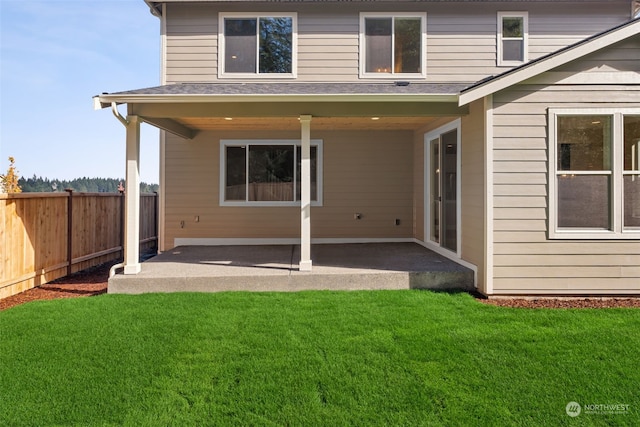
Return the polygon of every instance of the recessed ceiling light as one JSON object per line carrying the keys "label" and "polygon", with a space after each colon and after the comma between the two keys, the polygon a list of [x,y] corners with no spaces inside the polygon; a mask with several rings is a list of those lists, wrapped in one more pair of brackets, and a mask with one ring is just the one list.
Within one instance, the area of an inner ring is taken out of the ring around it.
{"label": "recessed ceiling light", "polygon": [[230,117],[225,117],[224,120],[231,121],[234,119]]}
{"label": "recessed ceiling light", "polygon": [[375,120],[380,120],[380,117],[371,117],[371,120],[377,121]]}

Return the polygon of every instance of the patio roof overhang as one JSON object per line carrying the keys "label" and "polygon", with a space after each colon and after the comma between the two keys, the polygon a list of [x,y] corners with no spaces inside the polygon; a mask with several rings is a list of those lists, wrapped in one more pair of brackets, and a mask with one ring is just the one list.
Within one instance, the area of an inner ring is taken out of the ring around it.
{"label": "patio roof overhang", "polygon": [[[468,114],[468,106],[458,106],[458,93],[467,85],[431,84],[402,82],[338,84],[332,83],[244,83],[225,82],[204,84],[193,83],[168,85],[111,94],[107,93],[94,97],[94,109],[111,107],[117,118],[126,127],[126,184],[125,201],[126,207],[124,273],[137,274],[141,270],[138,250],[139,228],[139,193],[140,123],[144,122],[186,139],[193,139],[199,131],[208,129],[261,130],[299,130],[301,145],[301,196],[300,200],[301,230],[300,238],[301,256],[299,267],[301,271],[310,271],[312,266],[310,249],[311,235],[311,174],[310,145],[312,121],[314,130],[325,129],[359,129],[378,130],[383,125],[393,129],[417,129],[440,117],[457,117]],[[124,118],[117,108],[117,104],[127,104],[127,112]]]}
{"label": "patio roof overhang", "polygon": [[[275,129],[286,130],[299,128],[298,117],[302,114],[314,116],[314,129],[415,129],[424,125],[434,118],[448,116],[457,117],[468,113],[468,106],[458,106],[458,92],[467,85],[406,83],[402,82],[343,84],[319,83],[208,83],[174,84],[109,94],[105,93],[94,97],[94,108],[98,109],[120,104],[128,104],[127,115],[135,115],[152,125],[190,140],[201,130],[214,129]],[[380,118],[374,124],[371,120],[372,116]]]}

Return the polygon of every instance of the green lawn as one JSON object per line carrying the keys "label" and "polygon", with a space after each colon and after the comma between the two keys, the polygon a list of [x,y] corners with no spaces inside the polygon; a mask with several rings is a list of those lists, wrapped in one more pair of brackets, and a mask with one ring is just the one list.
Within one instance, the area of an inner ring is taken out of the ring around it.
{"label": "green lawn", "polygon": [[[468,295],[411,291],[377,291],[373,292],[341,292],[181,294],[130,296],[115,295],[31,303],[0,312],[0,425],[159,425],[327,425],[443,425],[452,426],[477,425],[640,425],[640,310],[627,309],[547,310],[506,309],[479,304]],[[629,404],[624,414],[585,413],[592,404]],[[567,415],[564,407],[572,400],[581,403],[584,412],[574,418]]]}

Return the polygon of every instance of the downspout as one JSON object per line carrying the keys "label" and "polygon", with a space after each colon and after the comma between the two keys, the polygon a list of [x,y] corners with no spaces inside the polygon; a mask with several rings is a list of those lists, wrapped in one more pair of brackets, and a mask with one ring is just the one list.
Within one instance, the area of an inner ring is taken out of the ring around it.
{"label": "downspout", "polygon": [[125,263],[123,261],[122,263],[118,263],[112,266],[109,271],[109,275],[108,277],[109,279],[115,276],[116,272],[117,269],[121,269],[125,267]]}
{"label": "downspout", "polygon": [[115,117],[126,127],[129,125],[129,121],[124,117],[121,115],[117,108],[117,103],[112,101],[111,105],[112,111]]}

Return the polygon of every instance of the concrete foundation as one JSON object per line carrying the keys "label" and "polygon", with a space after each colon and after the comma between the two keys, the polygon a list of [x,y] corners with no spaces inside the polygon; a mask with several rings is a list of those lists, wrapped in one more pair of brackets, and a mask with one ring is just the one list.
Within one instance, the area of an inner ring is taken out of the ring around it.
{"label": "concrete foundation", "polygon": [[415,243],[368,243],[364,244],[325,244],[312,246],[313,269],[309,272],[299,271],[300,247],[295,245],[253,246],[188,246],[178,247],[150,259],[142,264],[141,272],[135,275],[118,274],[109,280],[108,292],[132,294],[152,292],[184,292],[350,290],[409,289],[474,290],[474,272]]}

